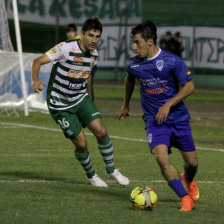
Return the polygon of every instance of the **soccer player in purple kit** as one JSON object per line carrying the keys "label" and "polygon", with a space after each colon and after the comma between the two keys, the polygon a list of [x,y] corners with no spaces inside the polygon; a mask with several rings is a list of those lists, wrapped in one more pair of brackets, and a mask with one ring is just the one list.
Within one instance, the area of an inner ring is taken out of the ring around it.
{"label": "soccer player in purple kit", "polygon": [[[182,206],[180,211],[187,212],[195,208],[194,201],[199,201],[199,191],[194,179],[195,174],[197,173],[198,161],[194,143],[191,132],[190,121],[190,115],[183,101],[188,96],[194,91],[194,85],[192,81],[193,76],[188,68],[180,58],[169,52],[161,49],[156,46],[157,36],[157,28],[153,22],[146,20],[132,29],[131,34],[134,49],[138,55],[128,61],[127,70],[127,76],[125,82],[125,92],[123,106],[122,104],[120,119],[126,118],[129,114],[129,104],[135,83],[135,79],[137,79],[140,87],[141,103],[144,114],[143,118],[145,122],[146,132],[149,146],[152,153],[155,157],[162,173],[168,184],[181,199]],[[176,169],[169,159],[169,155],[172,147],[178,148],[184,161],[184,171],[181,176],[187,187],[188,193],[185,189],[183,185]],[[183,87],[179,89],[179,84]]]}

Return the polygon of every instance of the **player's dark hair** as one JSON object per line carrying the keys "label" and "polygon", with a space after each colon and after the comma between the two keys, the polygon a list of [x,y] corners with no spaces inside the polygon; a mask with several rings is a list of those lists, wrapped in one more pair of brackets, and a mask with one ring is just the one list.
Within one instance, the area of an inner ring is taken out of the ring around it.
{"label": "player's dark hair", "polygon": [[68,24],[66,28],[66,32],[72,31],[77,32],[77,28],[75,24]]}
{"label": "player's dark hair", "polygon": [[132,29],[131,33],[132,39],[136,34],[140,34],[142,38],[146,41],[147,41],[147,40],[152,38],[155,45],[157,41],[157,29],[155,25],[152,21],[148,20],[147,20],[145,21],[144,21],[136,26]]}
{"label": "player's dark hair", "polygon": [[99,21],[97,17],[94,17],[87,19],[84,23],[81,30],[82,30],[83,34],[87,31],[92,30],[92,29],[95,30],[99,30],[102,34],[102,25],[100,21]]}

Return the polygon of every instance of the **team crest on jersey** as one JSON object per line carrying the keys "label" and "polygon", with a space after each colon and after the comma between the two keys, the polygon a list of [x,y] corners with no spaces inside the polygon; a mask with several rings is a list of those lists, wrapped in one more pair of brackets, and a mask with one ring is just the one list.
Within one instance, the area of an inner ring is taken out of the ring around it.
{"label": "team crest on jersey", "polygon": [[156,66],[159,71],[161,71],[163,69],[164,65],[164,61],[162,60],[157,60],[156,62]]}

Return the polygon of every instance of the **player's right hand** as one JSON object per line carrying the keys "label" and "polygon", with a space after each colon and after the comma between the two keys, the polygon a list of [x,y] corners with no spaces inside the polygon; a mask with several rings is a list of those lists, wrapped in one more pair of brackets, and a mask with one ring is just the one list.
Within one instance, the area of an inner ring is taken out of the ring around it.
{"label": "player's right hand", "polygon": [[32,88],[34,92],[34,93],[38,93],[44,89],[44,85],[45,86],[47,85],[41,80],[35,80],[37,81],[32,81],[31,86],[32,84]]}
{"label": "player's right hand", "polygon": [[129,116],[129,108],[123,105],[122,105],[121,109],[121,113],[119,117],[119,121],[121,119],[123,119]]}

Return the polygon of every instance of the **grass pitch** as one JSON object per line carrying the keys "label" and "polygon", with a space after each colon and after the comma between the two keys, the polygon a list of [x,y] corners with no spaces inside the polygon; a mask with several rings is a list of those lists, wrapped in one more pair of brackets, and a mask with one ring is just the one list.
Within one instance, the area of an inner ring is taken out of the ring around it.
{"label": "grass pitch", "polygon": [[[23,224],[34,223],[61,223],[103,224],[156,223],[162,224],[173,223],[193,223],[224,223],[223,211],[224,197],[224,179],[223,172],[224,168],[223,159],[224,152],[223,127],[198,124],[197,120],[192,120],[192,129],[196,145],[198,146],[199,166],[199,171],[196,177],[200,190],[200,200],[196,205],[196,209],[189,213],[179,213],[180,202],[178,198],[163,180],[154,158],[149,151],[147,143],[121,139],[122,137],[133,139],[145,139],[144,123],[140,117],[132,117],[120,121],[115,117],[104,116],[103,120],[111,136],[117,136],[121,138],[112,138],[115,157],[115,166],[131,179],[131,184],[126,187],[121,187],[114,182],[106,179],[102,157],[98,151],[96,141],[93,136],[87,135],[88,146],[93,165],[97,173],[108,183],[109,187],[105,189],[94,188],[86,183],[84,172],[74,157],[74,146],[65,138],[49,115],[34,112],[27,118],[22,116],[18,118],[0,118],[0,154],[0,224],[19,223]],[[158,194],[159,202],[152,212],[148,211],[139,211],[132,208],[129,199],[131,191],[137,185],[148,185],[153,187]],[[177,149],[173,149],[170,158],[180,172],[182,171],[182,160]],[[50,128],[48,130],[36,129],[37,126]],[[17,124],[26,124],[31,126],[24,127]],[[220,94],[215,99],[220,100]]]}

